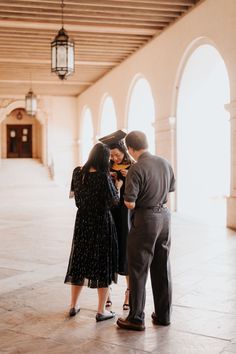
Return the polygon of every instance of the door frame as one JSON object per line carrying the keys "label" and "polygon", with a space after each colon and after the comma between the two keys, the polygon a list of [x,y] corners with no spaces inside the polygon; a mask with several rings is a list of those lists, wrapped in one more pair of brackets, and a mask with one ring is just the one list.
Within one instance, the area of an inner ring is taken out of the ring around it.
{"label": "door frame", "polygon": [[[32,125],[30,124],[8,124],[6,125],[7,143],[7,158],[32,158]],[[12,153],[10,151],[10,147],[11,141],[10,132],[11,130],[15,130],[16,132],[17,146],[17,151]],[[28,140],[29,148],[27,152],[24,152],[24,143],[23,139],[24,135]],[[25,135],[24,133],[24,129],[27,129],[27,133]]]}

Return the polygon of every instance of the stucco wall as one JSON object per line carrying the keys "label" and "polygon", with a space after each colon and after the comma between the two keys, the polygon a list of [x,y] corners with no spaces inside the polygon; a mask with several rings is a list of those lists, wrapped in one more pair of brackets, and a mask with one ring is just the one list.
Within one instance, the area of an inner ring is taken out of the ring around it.
{"label": "stucco wall", "polygon": [[50,113],[48,121],[48,165],[52,164],[53,174],[54,180],[60,184],[66,185],[70,183],[71,175],[72,171],[75,166],[77,158],[77,108],[77,101],[75,97],[50,97]]}

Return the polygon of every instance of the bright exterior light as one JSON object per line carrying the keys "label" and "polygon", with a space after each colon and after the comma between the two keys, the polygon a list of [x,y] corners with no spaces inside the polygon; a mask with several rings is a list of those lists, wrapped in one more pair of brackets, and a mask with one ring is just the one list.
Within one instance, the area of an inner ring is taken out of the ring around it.
{"label": "bright exterior light", "polygon": [[31,88],[27,94],[26,93],[25,100],[25,108],[28,115],[35,116],[37,112],[37,98],[35,94],[33,92]]}
{"label": "bright exterior light", "polygon": [[63,0],[61,5],[62,9],[62,27],[55,38],[51,43],[51,71],[57,74],[62,81],[68,76],[74,72],[74,42],[70,40],[68,35],[63,26],[63,9],[64,5]]}

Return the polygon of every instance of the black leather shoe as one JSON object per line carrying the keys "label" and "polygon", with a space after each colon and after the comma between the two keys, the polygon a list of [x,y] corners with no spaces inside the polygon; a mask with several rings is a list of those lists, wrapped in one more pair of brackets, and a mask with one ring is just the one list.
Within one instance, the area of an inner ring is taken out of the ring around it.
{"label": "black leather shoe", "polygon": [[73,308],[70,309],[69,313],[69,317],[72,317],[75,316],[78,312],[79,314],[80,308],[77,309],[73,307]]}
{"label": "black leather shoe", "polygon": [[115,317],[115,312],[110,311],[109,313],[105,314],[97,313],[95,319],[96,317],[96,321],[98,322],[107,320],[111,319]]}
{"label": "black leather shoe", "polygon": [[117,323],[118,326],[123,329],[130,330],[142,331],[145,330],[145,325],[143,323],[139,323],[131,322],[129,320],[121,318],[118,318]]}
{"label": "black leather shoe", "polygon": [[153,312],[151,316],[153,324],[163,326],[169,326],[170,324],[170,322],[165,322],[159,321],[155,313]]}

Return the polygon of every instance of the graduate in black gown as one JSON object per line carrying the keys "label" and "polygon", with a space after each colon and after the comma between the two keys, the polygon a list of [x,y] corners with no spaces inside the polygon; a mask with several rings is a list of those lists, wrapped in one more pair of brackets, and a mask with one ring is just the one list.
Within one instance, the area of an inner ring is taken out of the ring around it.
{"label": "graduate in black gown", "polygon": [[[130,212],[125,205],[123,196],[125,188],[125,181],[128,170],[132,163],[134,162],[129,155],[126,148],[123,140],[126,135],[126,133],[121,130],[115,132],[104,137],[99,140],[105,144],[110,148],[110,171],[114,184],[117,181],[123,181],[122,186],[120,190],[120,203],[113,207],[111,211],[115,222],[118,240],[119,261],[118,264],[118,274],[122,275],[126,277],[127,288],[125,292],[125,296],[123,306],[123,310],[129,310],[129,278],[128,273],[127,250],[127,238],[130,227]],[[107,307],[112,305],[110,294],[107,301]]]}
{"label": "graduate in black gown", "polygon": [[77,167],[73,172],[71,187],[78,210],[77,211],[70,257],[65,282],[71,285],[71,304],[69,316],[74,316],[81,310],[77,303],[82,288],[86,285],[91,288],[96,288],[98,292],[98,307],[96,317],[96,321],[103,321],[114,317],[116,313],[105,310],[105,305],[108,295],[108,291],[109,287],[112,282],[117,282],[118,263],[118,254],[117,235],[115,226],[111,211],[111,207],[119,203],[119,197],[118,190],[121,186],[121,182],[114,185],[109,172],[109,165],[110,151],[108,147],[101,143],[97,143],[91,151],[88,160],[83,167]]}

